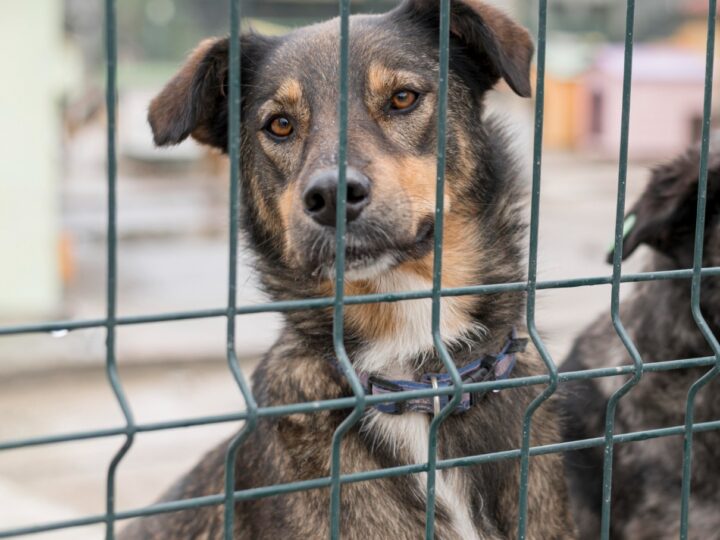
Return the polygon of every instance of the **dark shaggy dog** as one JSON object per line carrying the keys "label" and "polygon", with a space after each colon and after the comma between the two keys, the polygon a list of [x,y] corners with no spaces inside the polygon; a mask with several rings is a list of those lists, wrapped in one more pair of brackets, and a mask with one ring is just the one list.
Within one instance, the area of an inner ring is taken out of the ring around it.
{"label": "dark shaggy dog", "polygon": [[[436,117],[438,65],[438,1],[409,0],[385,15],[351,17],[346,293],[355,295],[431,288],[436,161]],[[337,184],[339,23],[335,20],[273,38],[250,34],[242,37],[242,217],[265,290],[276,300],[333,295],[335,201]],[[475,0],[453,1],[443,285],[447,287],[521,280],[523,227],[518,208],[523,199],[508,141],[496,123],[483,117],[484,96],[501,78],[520,96],[530,96],[529,70],[533,47],[529,34],[500,12]],[[429,299],[391,304],[354,305],[346,307],[345,346],[358,373],[382,379],[418,381],[423,374],[445,371],[432,343]],[[337,366],[332,341],[332,312],[328,310],[287,312],[282,334],[253,376],[253,390],[260,407],[353,395]],[[158,145],[176,144],[188,136],[223,150],[227,144],[228,39],[205,41],[151,105],[149,118]],[[238,452],[237,490],[329,476],[331,435],[349,412],[340,410],[262,419]],[[518,516],[518,462],[504,461],[437,473],[436,537],[440,539],[503,539],[515,536]],[[424,474],[343,485],[341,516],[343,539],[415,539],[423,537],[426,499]],[[439,432],[439,458],[451,458],[519,447],[524,409],[539,391],[534,387],[475,396],[473,406],[446,419]],[[427,461],[429,414],[411,411],[394,415],[369,407],[359,424],[342,439],[342,472],[349,473]],[[442,305],[442,336],[459,368],[502,349],[513,327],[523,325],[523,296],[507,294],[446,298]],[[236,538],[323,538],[328,536],[329,489],[320,489],[237,503]],[[541,456],[532,460],[529,483],[529,538],[547,540],[569,538],[571,528],[560,456]],[[145,519],[130,527],[123,539],[221,538],[223,508],[211,507]],[[168,500],[220,493],[223,489],[224,445],[209,454],[166,495]],[[546,444],[560,437],[552,404],[534,416],[533,444]],[[545,373],[535,352],[518,353],[514,377]]]}
{"label": "dark shaggy dog", "polygon": [[[633,540],[675,539],[679,535],[682,436],[616,445],[613,478],[611,531],[613,538]],[[652,258],[646,270],[656,271],[692,268],[700,152],[694,149],[670,163],[655,169],[646,191],[628,215],[634,214],[636,221],[624,242],[623,257],[629,256],[639,244],[645,244],[653,248]],[[644,362],[650,362],[700,357],[713,354],[690,314],[690,280],[644,282],[621,307],[621,317]],[[639,384],[620,400],[616,418],[617,433],[683,425],[687,390],[709,367],[644,374]],[[720,432],[695,433],[693,456],[692,493],[690,504],[690,538],[698,540],[717,538],[720,533]],[[573,503],[581,538],[597,538],[600,528],[603,449],[596,448],[566,454]],[[564,437],[569,440],[602,436],[606,400],[626,380],[619,376],[569,383],[564,406],[570,419]],[[576,342],[562,370],[567,371],[632,364],[630,358],[613,329],[608,315],[604,315],[591,325]],[[711,154],[703,266],[720,266],[720,153]],[[704,277],[702,283],[701,310],[715,335],[720,335],[720,277]],[[720,420],[720,394],[716,380],[697,395],[695,421]]]}

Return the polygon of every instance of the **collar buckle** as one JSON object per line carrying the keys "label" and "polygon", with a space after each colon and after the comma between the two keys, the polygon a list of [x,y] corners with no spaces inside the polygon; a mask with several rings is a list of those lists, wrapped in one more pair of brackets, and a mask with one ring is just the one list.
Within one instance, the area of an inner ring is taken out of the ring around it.
{"label": "collar buckle", "polygon": [[[438,416],[440,412],[441,408],[440,403],[440,396],[436,394],[433,398],[433,412],[434,416]],[[430,377],[432,388],[436,390],[438,389],[437,376],[433,375]]]}

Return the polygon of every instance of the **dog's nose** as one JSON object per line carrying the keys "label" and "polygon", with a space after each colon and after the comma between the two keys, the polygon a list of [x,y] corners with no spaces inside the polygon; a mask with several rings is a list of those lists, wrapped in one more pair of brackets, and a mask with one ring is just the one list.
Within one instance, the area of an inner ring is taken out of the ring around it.
{"label": "dog's nose", "polygon": [[[334,227],[336,223],[336,205],[338,182],[338,175],[336,170],[319,172],[312,176],[302,196],[305,212],[321,225]],[[349,168],[346,173],[347,185],[346,215],[348,224],[358,218],[370,201],[371,187],[369,179],[357,171]]]}

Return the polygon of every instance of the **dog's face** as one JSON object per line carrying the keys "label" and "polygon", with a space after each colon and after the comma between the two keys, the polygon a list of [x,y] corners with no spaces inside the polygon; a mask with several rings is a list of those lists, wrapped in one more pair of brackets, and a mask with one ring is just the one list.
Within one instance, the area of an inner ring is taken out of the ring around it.
{"label": "dog's face", "polygon": [[[694,249],[699,175],[700,153],[698,148],[693,148],[671,162],[654,169],[646,190],[628,214],[634,222],[623,244],[623,258],[627,257],[641,244],[646,244],[671,260],[674,267],[684,269],[692,267]],[[720,266],[720,151],[714,150],[709,157],[709,164],[704,239],[703,266]]]}
{"label": "dog's face", "polygon": [[[404,262],[425,257],[431,251],[434,226],[436,168],[438,73],[438,0],[407,0],[394,11],[380,16],[355,16],[351,17],[347,183],[347,267],[349,280],[372,276]],[[336,199],[338,180],[339,24],[337,20],[296,30],[280,39],[249,34],[242,37],[242,139],[243,189],[249,214],[247,223],[255,243],[274,250],[274,259],[298,272],[329,276],[334,265]],[[461,207],[477,165],[475,134],[482,130],[482,96],[502,78],[522,97],[530,94],[529,67],[534,48],[528,33],[500,12],[476,0],[453,1],[451,21],[451,72],[449,83],[446,212]],[[227,145],[228,43],[226,39],[205,41],[191,56],[183,69],[151,104],[149,118],[158,145],[174,144],[191,135],[199,141],[224,150]]]}

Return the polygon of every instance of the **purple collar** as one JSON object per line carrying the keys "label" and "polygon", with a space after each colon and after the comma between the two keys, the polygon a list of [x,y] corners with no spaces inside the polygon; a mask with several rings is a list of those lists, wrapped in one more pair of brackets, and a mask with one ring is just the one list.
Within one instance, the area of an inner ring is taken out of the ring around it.
{"label": "purple collar", "polygon": [[[507,379],[510,375],[516,363],[516,353],[525,351],[528,338],[518,338],[514,327],[500,352],[494,355],[487,355],[457,370],[464,384]],[[364,373],[357,373],[367,395],[376,395],[413,390],[448,387],[453,385],[448,373],[427,373],[420,376],[420,381],[398,380],[390,380],[368,375]],[[451,399],[452,395],[439,395],[412,399],[402,402],[378,403],[372,406],[380,412],[396,415],[408,412],[419,412],[436,415]],[[467,411],[484,393],[474,393],[464,392],[454,411],[455,414]]]}

